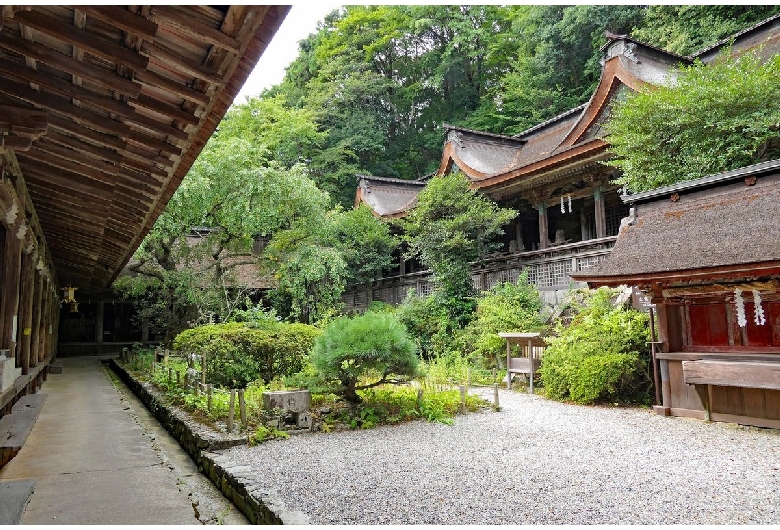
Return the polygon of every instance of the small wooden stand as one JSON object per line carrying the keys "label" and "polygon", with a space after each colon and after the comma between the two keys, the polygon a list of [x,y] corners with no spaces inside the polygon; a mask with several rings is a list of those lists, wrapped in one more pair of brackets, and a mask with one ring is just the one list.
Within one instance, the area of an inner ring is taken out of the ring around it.
{"label": "small wooden stand", "polygon": [[[543,350],[546,346],[545,342],[538,333],[502,332],[498,336],[506,339],[507,343],[507,389],[511,389],[511,383],[512,375],[516,373],[528,374],[529,378],[529,393],[533,393],[533,380],[535,371],[539,369],[541,362],[541,357]],[[512,357],[511,348],[513,344],[520,346],[521,353],[521,357]]]}

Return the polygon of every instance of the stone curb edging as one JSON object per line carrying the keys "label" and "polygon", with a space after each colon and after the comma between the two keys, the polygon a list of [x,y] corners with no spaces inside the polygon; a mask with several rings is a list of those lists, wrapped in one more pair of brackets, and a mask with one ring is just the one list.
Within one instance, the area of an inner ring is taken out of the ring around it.
{"label": "stone curb edging", "polygon": [[161,398],[161,393],[150,384],[137,381],[130,373],[113,359],[109,359],[106,363],[119,377],[175,439],[193,460],[204,475],[208,477],[223,494],[229,500],[247,517],[252,524],[309,524],[308,517],[301,512],[288,509],[283,500],[273,491],[263,488],[251,474],[251,468],[247,466],[223,467],[223,456],[213,452],[248,443],[246,437],[222,436],[188,419],[184,413],[165,404]]}

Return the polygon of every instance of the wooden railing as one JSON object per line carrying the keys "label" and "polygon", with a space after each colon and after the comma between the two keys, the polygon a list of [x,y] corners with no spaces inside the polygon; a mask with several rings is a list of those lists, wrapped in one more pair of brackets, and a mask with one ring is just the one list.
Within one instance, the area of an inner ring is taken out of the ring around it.
{"label": "wooden railing", "polygon": [[[496,253],[485,256],[480,262],[473,264],[473,279],[475,288],[481,291],[490,289],[498,283],[507,282],[516,283],[523,271],[528,268],[529,281],[540,290],[566,290],[573,282],[569,276],[572,271],[582,271],[594,266],[608,256],[617,237],[603,238],[555,246],[546,249],[533,251]],[[430,270],[385,278],[366,285],[349,286],[343,298],[348,309],[366,309],[371,301],[380,301],[394,305],[402,302],[410,289],[420,297],[433,293],[433,285]]]}

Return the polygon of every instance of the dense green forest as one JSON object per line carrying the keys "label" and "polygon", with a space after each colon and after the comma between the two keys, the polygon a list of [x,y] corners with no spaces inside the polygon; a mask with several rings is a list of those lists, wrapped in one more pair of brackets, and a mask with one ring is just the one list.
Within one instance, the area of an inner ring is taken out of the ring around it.
{"label": "dense green forest", "polygon": [[348,6],[327,16],[317,31],[300,43],[299,55],[288,69],[284,81],[260,97],[276,97],[285,107],[310,111],[323,138],[316,144],[300,145],[298,158],[306,161],[312,178],[337,201],[348,207],[354,199],[355,173],[411,179],[426,175],[437,168],[443,142],[442,122],[502,134],[515,134],[587,101],[601,74],[600,49],[607,41],[604,33],[625,34],[680,55],[687,56],[779,11],[780,6],[717,5],[669,6],[599,5],[550,6],[518,5],[501,6],[395,5],[391,6]]}

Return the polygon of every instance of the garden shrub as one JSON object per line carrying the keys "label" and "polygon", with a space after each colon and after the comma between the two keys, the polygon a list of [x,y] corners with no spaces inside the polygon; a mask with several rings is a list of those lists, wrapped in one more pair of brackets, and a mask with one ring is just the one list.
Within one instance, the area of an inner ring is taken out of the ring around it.
{"label": "garden shrub", "polygon": [[354,318],[342,317],[333,321],[316,340],[310,360],[316,379],[313,386],[321,388],[338,395],[353,403],[358,403],[362,400],[356,391],[388,383],[403,383],[416,376],[418,368],[417,348],[404,327],[393,314],[368,312]]}
{"label": "garden shrub", "polygon": [[585,404],[608,400],[612,402],[647,402],[650,397],[651,383],[649,375],[649,351],[646,343],[649,339],[648,315],[612,302],[618,291],[606,288],[600,288],[585,295],[584,304],[568,326],[557,325],[557,336],[549,339],[550,344],[542,358],[541,377],[548,397],[560,400],[569,399],[577,403]]}
{"label": "garden shrub", "polygon": [[262,327],[252,328],[243,323],[226,323],[197,327],[180,333],[174,341],[174,349],[189,354],[206,355],[206,378],[209,383],[228,388],[245,388],[250,382],[260,379],[266,382],[298,372],[303,368],[305,360],[319,331],[314,327],[304,324],[268,323]]}
{"label": "garden shrub", "polygon": [[535,332],[542,331],[541,311],[543,306],[538,290],[528,282],[528,274],[525,270],[515,284],[509,282],[498,284],[478,297],[475,318],[464,330],[460,337],[460,341],[464,350],[473,353],[473,357],[483,360],[486,366],[503,366],[502,360],[506,345],[505,339],[498,336],[498,332]]}
{"label": "garden shrub", "polygon": [[396,309],[395,314],[398,319],[405,327],[416,344],[421,356],[427,360],[447,350],[452,337],[454,324],[449,320],[447,310],[434,295],[420,297],[411,288],[403,302]]}

